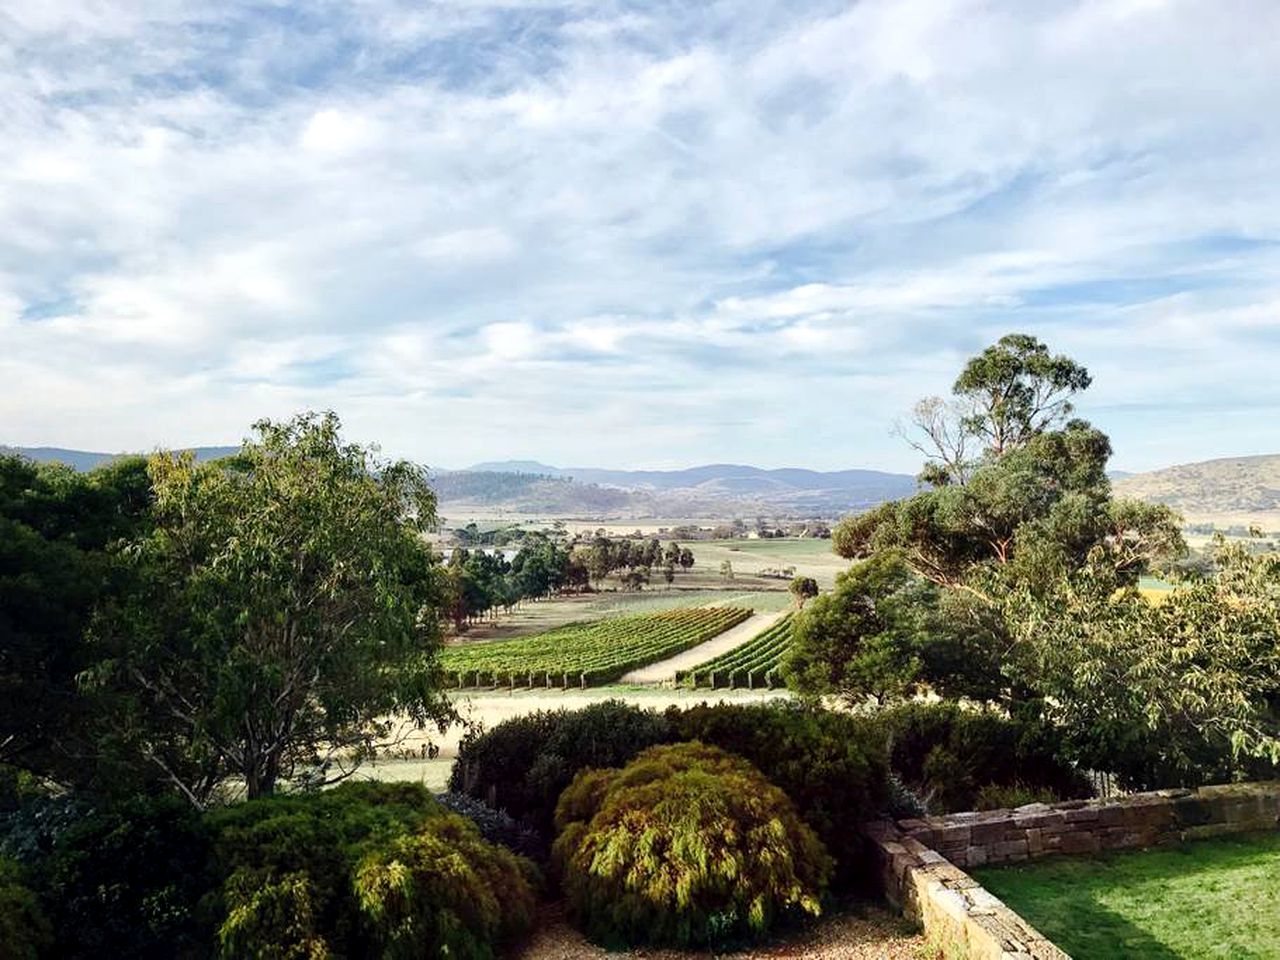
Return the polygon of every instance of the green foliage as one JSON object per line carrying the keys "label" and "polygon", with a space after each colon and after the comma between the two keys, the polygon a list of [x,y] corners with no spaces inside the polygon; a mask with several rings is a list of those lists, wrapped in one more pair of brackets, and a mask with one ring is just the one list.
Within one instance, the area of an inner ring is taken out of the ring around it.
{"label": "green foliage", "polygon": [[876,713],[869,723],[888,742],[893,772],[906,784],[918,792],[935,813],[975,809],[983,787],[993,786],[1050,792],[1056,799],[1089,796],[1089,782],[1063,757],[1062,735],[1043,721],[1013,719],[992,710],[969,709],[954,703],[906,703]]}
{"label": "green foliage", "polygon": [[802,693],[814,695],[837,694],[856,704],[869,698],[882,702],[908,694],[921,671],[915,650],[929,636],[927,614],[935,599],[936,590],[916,577],[892,554],[884,554],[839,575],[834,591],[819,597],[797,616],[791,645],[781,670],[790,687]]}
{"label": "green foliage", "polygon": [[121,569],[109,550],[116,541],[147,529],[150,495],[144,460],[128,457],[83,475],[61,465],[38,465],[18,457],[0,455],[0,762],[14,763],[61,782],[100,787],[109,785],[97,764],[88,761],[94,745],[85,703],[77,694],[76,676],[90,661],[82,638],[96,606],[117,590]]}
{"label": "green foliage", "polygon": [[880,816],[888,801],[888,766],[882,734],[851,714],[795,704],[702,705],[682,712],[672,707],[666,714],[679,740],[698,740],[745,758],[790,797],[808,824],[814,828],[835,857],[843,880],[856,883],[868,877],[866,851],[857,825]]}
{"label": "green foliage", "polygon": [[162,959],[200,955],[209,935],[200,915],[199,902],[213,884],[208,869],[209,835],[194,810],[182,800],[163,798],[156,800],[138,799],[88,814],[58,835],[50,857],[39,865],[44,896],[56,933],[56,956],[71,958],[129,957]]}
{"label": "green foliage", "polygon": [[663,716],[613,699],[578,710],[540,711],[502,722],[489,731],[478,731],[463,738],[451,776],[449,790],[480,798],[535,831],[548,843],[552,834],[554,812],[559,795],[579,771],[588,767],[614,767],[624,765],[644,748],[673,739],[670,722]]}
{"label": "green foliage", "polygon": [[1027,786],[1019,781],[1009,785],[986,784],[978,791],[974,804],[974,810],[984,811],[1014,808],[1034,803],[1051,804],[1063,800],[1052,788]]}
{"label": "green foliage", "polygon": [[208,819],[216,835],[214,860],[221,882],[218,939],[223,957],[318,958],[333,956],[403,956],[420,947],[417,955],[445,955],[431,945],[453,943],[458,956],[487,957],[500,940],[524,925],[535,877],[529,864],[484,841],[472,823],[445,810],[418,784],[348,783],[326,792],[264,798],[210,813]]}
{"label": "green foliage", "polygon": [[149,769],[196,804],[204,804],[228,776],[241,777],[250,797],[270,793],[282,777],[324,779],[334,754],[366,751],[383,731],[386,715],[397,710],[423,724],[449,716],[448,704],[436,691],[438,572],[420,533],[434,521],[434,501],[421,469],[406,462],[380,462],[368,448],[342,443],[336,416],[305,414],[283,424],[261,421],[236,458],[199,465],[189,456],[156,455],[148,465],[155,496],[156,529],[128,550],[137,588],[100,618],[96,630],[98,664],[87,677],[104,704],[104,737],[125,765]]}
{"label": "green foliage", "polygon": [[51,925],[41,909],[37,896],[25,882],[22,870],[14,861],[0,858],[0,960],[36,960],[45,955],[53,940]]}
{"label": "green foliage", "polygon": [[676,672],[676,683],[694,688],[705,686],[713,688],[727,687],[770,688],[785,685],[779,669],[792,643],[794,616],[788,612],[745,643],[691,669]]}
{"label": "green foliage", "polygon": [[1182,583],[1153,604],[1132,590],[1117,591],[1109,570],[1087,568],[1046,596],[1014,595],[1008,599],[1007,614],[1024,657],[1017,666],[1044,697],[1044,713],[1065,731],[1070,746],[1083,763],[1119,774],[1127,785],[1144,788],[1273,776],[1280,765],[1280,570],[1280,554],[1254,554],[1245,544],[1218,543],[1214,551],[1215,573]]}
{"label": "green foliage", "polygon": [[713,747],[689,743],[649,748],[623,770],[587,771],[566,789],[557,813],[559,836],[553,849],[571,914],[591,938],[611,946],[651,943],[717,947],[760,938],[783,921],[818,915],[832,864],[820,840],[798,814],[789,799],[746,761]]}
{"label": "green foliage", "polygon": [[803,608],[806,601],[819,595],[819,590],[817,582],[814,578],[806,576],[796,576],[790,581],[788,589],[795,599],[798,608]]}
{"label": "green foliage", "polygon": [[519,686],[590,686],[613,682],[630,670],[674,655],[701,644],[751,616],[751,609],[735,607],[680,608],[656,613],[612,618],[593,623],[575,624],[529,638],[448,647],[442,657],[446,677],[451,685],[461,687],[496,685]]}
{"label": "green foliage", "polygon": [[531,864],[508,851],[483,841],[472,823],[452,814],[432,818],[415,831],[368,853],[356,868],[353,883],[361,914],[377,946],[377,955],[392,960],[437,956],[457,957],[461,960],[491,960],[500,948],[530,930],[535,920],[537,875]]}

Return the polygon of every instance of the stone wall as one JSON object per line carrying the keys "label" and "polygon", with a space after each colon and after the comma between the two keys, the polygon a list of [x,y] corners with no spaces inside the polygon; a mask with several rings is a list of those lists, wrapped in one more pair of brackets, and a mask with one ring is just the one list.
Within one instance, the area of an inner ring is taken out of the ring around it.
{"label": "stone wall", "polygon": [[934,850],[959,867],[970,867],[1020,861],[1055,854],[1088,854],[1108,850],[1150,846],[1227,833],[1274,829],[1280,826],[1280,781],[1205,787],[1197,790],[1167,790],[1107,800],[1074,801],[1050,805],[1034,804],[1014,809],[960,814],[898,822],[901,832]]}
{"label": "stone wall", "polygon": [[964,867],[1021,861],[1057,854],[1085,854],[1280,827],[1280,781],[1152,792],[1109,800],[1074,801],[1050,805],[1032,804],[1021,808],[869,824],[865,830],[878,856],[886,896],[908,916],[920,922],[931,940],[943,948],[945,956],[979,960],[1069,960],[1068,956],[969,876]]}

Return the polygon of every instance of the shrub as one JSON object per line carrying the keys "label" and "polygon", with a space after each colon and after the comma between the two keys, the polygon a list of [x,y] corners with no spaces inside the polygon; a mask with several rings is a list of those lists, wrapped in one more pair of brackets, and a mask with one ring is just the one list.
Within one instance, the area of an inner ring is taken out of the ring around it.
{"label": "shrub", "polygon": [[[214,859],[222,881],[218,942],[222,957],[316,960],[333,956],[375,956],[438,955],[489,957],[499,939],[522,926],[526,904],[533,898],[532,866],[485,841],[473,823],[447,811],[417,784],[350,783],[322,793],[272,797],[251,801],[209,815],[216,834]],[[434,948],[435,943],[450,945],[451,954]],[[487,900],[476,891],[490,890]]]}
{"label": "shrub", "polygon": [[718,947],[759,938],[780,922],[817,915],[833,864],[823,845],[783,792],[767,781],[753,765],[720,749],[696,742],[649,748],[624,769],[583,771],[563,794],[555,816],[560,833],[553,851],[571,915],[590,937],[611,947],[649,943]]}
{"label": "shrub", "polygon": [[1087,797],[1091,791],[1087,778],[1062,758],[1061,736],[1042,722],[1015,719],[990,710],[967,709],[953,703],[908,703],[882,711],[869,721],[871,728],[880,730],[889,745],[891,767],[904,783],[920,792],[935,813],[975,809],[981,788],[991,785],[1046,792],[1060,798]]}
{"label": "shrub", "polygon": [[57,835],[50,858],[40,865],[45,896],[55,928],[55,955],[62,957],[93,957],[171,958],[199,954],[210,939],[200,915],[199,904],[214,883],[208,870],[209,838],[200,818],[187,803],[167,798],[136,800],[86,815]]}
{"label": "shrub", "polygon": [[864,876],[865,844],[857,825],[881,815],[888,807],[888,764],[882,738],[857,717],[812,706],[796,705],[702,705],[683,711],[669,710],[666,716],[682,740],[697,740],[717,746],[747,759],[790,797],[806,821],[814,828],[836,858],[842,880],[854,880]]}
{"label": "shrub", "polygon": [[1046,788],[1035,788],[1019,783],[1008,785],[987,784],[978,791],[974,807],[977,810],[997,810],[1018,807],[1034,803],[1053,804],[1061,799],[1053,790]]}
{"label": "shrub", "polygon": [[474,825],[460,816],[449,814],[431,819],[416,831],[369,853],[355,870],[354,886],[361,912],[384,958],[452,957],[462,960],[491,960],[496,948],[531,930],[535,917],[537,876],[530,862],[483,840]]}
{"label": "shrub", "polygon": [[41,910],[36,895],[25,883],[20,866],[11,860],[0,859],[0,957],[4,960],[35,960],[46,951],[52,940],[51,926]]}
{"label": "shrub", "polygon": [[527,828],[522,827],[504,811],[495,809],[482,801],[466,794],[448,792],[435,797],[442,806],[474,823],[482,836],[489,842],[503,846],[520,855],[532,857],[537,856],[540,850],[540,841],[537,834]]}
{"label": "shrub", "polygon": [[554,811],[560,794],[579,770],[590,767],[612,767],[624,765],[646,747],[673,739],[669,723],[662,715],[612,699],[577,711],[542,711],[502,722],[489,731],[467,736],[461,743],[449,784],[450,791],[465,793],[484,800],[539,834],[546,845],[553,833]]}

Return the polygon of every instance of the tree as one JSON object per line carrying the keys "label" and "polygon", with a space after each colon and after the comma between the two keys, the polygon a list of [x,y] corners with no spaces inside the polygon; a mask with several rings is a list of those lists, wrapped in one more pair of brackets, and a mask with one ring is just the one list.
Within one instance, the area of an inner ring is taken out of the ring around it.
{"label": "tree", "polygon": [[663,566],[662,570],[664,580],[669,588],[675,579],[675,563],[668,559]]}
{"label": "tree", "polygon": [[1044,714],[1064,730],[1078,760],[1088,767],[1118,771],[1129,785],[1142,788],[1275,775],[1280,758],[1280,557],[1276,553],[1254,554],[1244,545],[1218,541],[1213,550],[1215,572],[1182,582],[1159,603],[1149,602],[1134,589],[1121,589],[1109,564],[1090,565],[1061,581],[1051,593],[1016,592],[1005,598],[1005,616],[1015,635],[1016,669],[1041,696]]}
{"label": "tree", "polygon": [[89,664],[83,635],[96,607],[119,588],[122,570],[110,549],[116,542],[146,529],[150,521],[150,486],[143,458],[125,457],[83,474],[58,464],[36,464],[19,457],[0,455],[0,763],[16,764],[55,781],[84,783],[100,773],[91,756],[95,738],[76,684],[76,675]]}
{"label": "tree", "polygon": [[690,548],[685,547],[680,550],[679,563],[680,567],[686,572],[694,566],[695,562],[694,554]]}
{"label": "tree", "polygon": [[793,577],[789,585],[789,590],[795,600],[797,609],[803,609],[806,600],[817,597],[820,592],[815,578],[804,576]]}
{"label": "tree", "polygon": [[871,698],[881,703],[908,694],[919,677],[921,664],[914,650],[928,637],[931,586],[912,576],[908,568],[889,553],[869,560],[838,576],[834,592],[817,597],[798,615],[782,670],[790,687],[806,695],[836,694],[855,704]]}
{"label": "tree", "polygon": [[734,579],[734,570],[731,561],[725,559],[720,566],[720,575],[722,579],[730,580]]}
{"label": "tree", "polygon": [[99,662],[89,674],[92,689],[105,703],[102,735],[124,762],[152,769],[197,807],[205,805],[227,777],[238,777],[251,798],[273,792],[282,778],[314,783],[345,777],[390,727],[387,717],[397,713],[420,725],[444,722],[452,713],[436,685],[440,572],[421,534],[435,522],[435,502],[422,469],[402,461],[380,461],[372,450],[342,441],[336,415],[307,413],[284,423],[260,421],[238,455],[229,461],[198,465],[189,454],[154,456],[148,467],[155,494],[156,529],[134,541],[128,552],[137,588],[102,616],[94,631]]}
{"label": "tree", "polygon": [[1166,507],[1113,499],[1106,469],[1112,446],[1104,433],[1071,415],[1070,396],[1089,385],[1089,373],[1069,358],[1053,355],[1035,339],[1012,334],[970,361],[956,382],[954,402],[925,401],[930,435],[964,441],[940,444],[921,474],[933,487],[842,521],[833,533],[833,546],[842,557],[861,559],[891,555],[915,576],[939,589],[920,594],[920,602],[932,604],[933,641],[900,654],[919,659],[922,679],[934,688],[1013,703],[1039,699],[1032,679],[1021,670],[1018,646],[1024,638],[1006,618],[1009,596],[1053,596],[1061,583],[1088,567],[1110,570],[1114,588],[1132,587],[1151,565],[1185,553],[1175,514]]}
{"label": "tree", "polygon": [[1089,385],[1089,373],[1066,357],[1050,355],[1044,345],[1024,335],[1010,335],[969,362],[954,386],[958,402],[967,412],[953,430],[985,444],[976,460],[940,452],[924,467],[933,488],[842,521],[832,535],[837,553],[852,559],[894,549],[917,574],[942,586],[965,590],[990,601],[1003,584],[1035,582],[1046,588],[1071,569],[1078,569],[1096,548],[1103,551],[1125,583],[1132,583],[1154,561],[1180,555],[1185,549],[1174,512],[1165,507],[1113,499],[1105,469],[1112,450],[1107,436],[1084,421],[1063,419],[1073,411],[1068,397]]}

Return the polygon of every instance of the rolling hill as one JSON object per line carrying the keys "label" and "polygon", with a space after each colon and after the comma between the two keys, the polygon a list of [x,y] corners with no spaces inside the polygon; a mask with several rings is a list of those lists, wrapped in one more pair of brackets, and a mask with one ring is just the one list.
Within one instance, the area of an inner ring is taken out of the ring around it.
{"label": "rolling hill", "polygon": [[1170,467],[1146,473],[1134,474],[1113,481],[1117,495],[1166,504],[1181,513],[1188,523],[1211,523],[1219,527],[1256,525],[1267,531],[1280,530],[1280,454],[1219,459]]}
{"label": "rolling hill", "polygon": [[[608,491],[629,493],[628,501],[616,503],[618,508],[636,515],[693,516],[746,516],[754,513],[829,516],[871,507],[885,501],[910,494],[917,486],[912,476],[869,470],[851,470],[824,472],[793,468],[767,469],[735,464],[715,464],[670,471],[634,471],[593,468],[560,468],[533,461],[501,461],[477,464],[457,474],[441,476],[440,481],[451,485],[450,476],[510,476],[537,478],[544,493],[548,482],[569,483],[558,491],[568,497],[579,491],[588,501],[598,501]],[[441,487],[441,500],[450,499]],[[538,486],[530,478],[529,487]]]}

